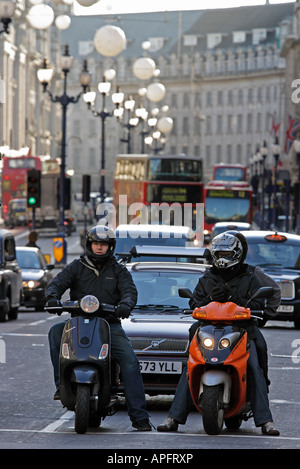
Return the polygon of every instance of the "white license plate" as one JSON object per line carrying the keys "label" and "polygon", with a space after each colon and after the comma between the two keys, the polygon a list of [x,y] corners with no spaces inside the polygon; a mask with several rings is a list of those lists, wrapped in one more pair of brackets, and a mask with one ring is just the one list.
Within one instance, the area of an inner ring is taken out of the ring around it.
{"label": "white license plate", "polygon": [[141,373],[152,373],[173,374],[181,374],[182,372],[182,364],[181,362],[159,361],[139,361],[140,365],[140,369]]}
{"label": "white license plate", "polygon": [[294,310],[294,306],[292,305],[280,305],[277,310],[279,312],[293,312]]}

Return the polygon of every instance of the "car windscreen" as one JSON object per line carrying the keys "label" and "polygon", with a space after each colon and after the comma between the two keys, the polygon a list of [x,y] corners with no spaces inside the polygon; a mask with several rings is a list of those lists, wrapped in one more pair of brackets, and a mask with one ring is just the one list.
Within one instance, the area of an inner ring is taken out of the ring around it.
{"label": "car windscreen", "polygon": [[189,299],[179,297],[178,290],[180,288],[188,288],[193,292],[200,276],[198,272],[159,272],[153,271],[149,272],[131,271],[132,276],[138,291],[138,305],[144,304],[147,305],[151,304],[156,305],[171,305],[183,308],[189,308]]}
{"label": "car windscreen", "polygon": [[[179,237],[176,237],[172,235],[168,237],[163,237],[161,234],[158,238],[150,235],[147,237],[140,236],[134,238],[129,235],[123,238],[118,236],[118,232],[117,234],[115,253],[129,253],[132,246],[145,246],[149,245],[164,246],[187,246],[191,245],[191,242],[183,236]],[[137,261],[157,261],[162,260],[162,256],[142,256],[137,258]],[[192,260],[188,258],[178,258],[168,257],[167,260],[171,262],[172,261],[189,262]]]}
{"label": "car windscreen", "polygon": [[281,242],[273,242],[259,241],[255,243],[248,241],[248,253],[246,259],[246,263],[253,265],[259,265],[263,267],[276,267],[283,268],[300,269],[300,245],[289,244],[288,241],[280,243]]}
{"label": "car windscreen", "polygon": [[42,269],[43,267],[39,258],[35,252],[31,252],[17,251],[17,260],[18,264],[21,269]]}

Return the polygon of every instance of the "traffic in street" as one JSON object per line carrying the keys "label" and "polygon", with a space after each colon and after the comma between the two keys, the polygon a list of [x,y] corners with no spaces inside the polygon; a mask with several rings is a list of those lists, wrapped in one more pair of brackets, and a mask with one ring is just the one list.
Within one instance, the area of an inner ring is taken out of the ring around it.
{"label": "traffic in street", "polygon": [[[0,387],[2,396],[0,410],[1,419],[0,434],[0,448],[15,449],[28,449],[93,448],[100,448],[113,451],[129,449],[137,453],[141,450],[175,451],[186,454],[187,450],[212,449],[293,449],[300,448],[299,430],[300,426],[299,397],[297,391],[300,384],[300,352],[299,333],[290,322],[271,321],[261,330],[268,344],[269,360],[269,375],[271,382],[269,397],[271,410],[276,424],[280,431],[280,437],[273,437],[262,435],[260,429],[255,427],[252,419],[243,423],[239,430],[233,431],[224,428],[219,436],[208,435],[203,431],[202,419],[197,411],[190,412],[186,425],[180,425],[176,433],[159,433],[155,429],[166,417],[172,398],[167,395],[147,396],[147,405],[153,427],[151,432],[137,432],[131,425],[122,397],[117,411],[113,416],[106,417],[99,428],[89,429],[85,435],[78,435],[74,430],[74,413],[63,408],[60,402],[52,400],[55,389],[48,345],[48,333],[51,326],[65,318],[66,312],[62,318],[42,311],[37,312],[29,308],[20,308],[17,320],[1,323],[0,330],[1,344]],[[74,234],[67,239],[68,247],[68,262],[73,258],[78,257],[82,251],[78,235]],[[24,229],[15,230],[16,244],[23,247],[26,243],[28,232]],[[43,252],[52,253],[52,239],[40,237],[39,244]]]}

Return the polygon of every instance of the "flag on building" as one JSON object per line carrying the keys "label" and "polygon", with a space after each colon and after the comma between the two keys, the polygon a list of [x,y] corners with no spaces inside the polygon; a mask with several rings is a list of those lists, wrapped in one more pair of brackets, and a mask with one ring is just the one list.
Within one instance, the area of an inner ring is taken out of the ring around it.
{"label": "flag on building", "polygon": [[275,116],[273,115],[272,119],[272,123],[271,134],[274,138],[278,135],[278,133],[281,123],[277,121]]}
{"label": "flag on building", "polygon": [[297,135],[298,131],[300,131],[300,123],[293,118],[292,116],[288,115],[288,124],[286,132],[285,144],[284,149],[285,153],[288,154],[292,145],[293,142]]}

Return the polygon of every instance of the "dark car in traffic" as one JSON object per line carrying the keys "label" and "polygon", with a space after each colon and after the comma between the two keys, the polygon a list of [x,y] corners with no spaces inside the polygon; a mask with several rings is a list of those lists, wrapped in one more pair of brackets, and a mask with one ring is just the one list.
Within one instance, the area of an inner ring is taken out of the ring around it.
{"label": "dark car in traffic", "polygon": [[23,298],[21,304],[23,306],[33,308],[37,311],[43,311],[47,287],[53,277],[52,269],[54,268],[54,264],[48,264],[40,250],[40,249],[32,247],[16,247],[16,252],[18,264],[21,269],[22,277]]}
{"label": "dark car in traffic", "polygon": [[12,233],[5,229],[0,229],[0,322],[4,322],[7,318],[11,320],[17,319],[18,315],[18,310],[21,304],[22,290],[22,281],[21,270],[17,262],[16,255],[15,239]]}
{"label": "dark car in traffic", "polygon": [[246,238],[248,243],[248,252],[246,262],[252,265],[258,265],[271,277],[279,284],[281,291],[281,303],[278,309],[278,315],[273,319],[283,321],[292,321],[297,329],[300,329],[300,236],[293,234],[270,231],[241,231]]}
{"label": "dark car in traffic", "polygon": [[[138,301],[129,318],[122,321],[122,326],[129,338],[138,358],[145,388],[145,392],[150,395],[161,394],[174,394],[182,372],[188,358],[189,342],[189,329],[194,320],[191,315],[192,311],[189,307],[188,299],[179,297],[178,288],[188,288],[193,291],[199,279],[204,273],[207,266],[203,264],[179,262],[170,262],[166,258],[157,262],[132,262],[127,265],[138,290]],[[173,252],[172,247],[169,252],[167,247],[156,247],[157,255],[163,256],[163,252],[171,256]],[[193,248],[198,258],[205,249]],[[184,248],[177,250],[184,257]],[[142,251],[142,256],[146,254],[146,246]],[[149,246],[149,253],[153,253]]]}

